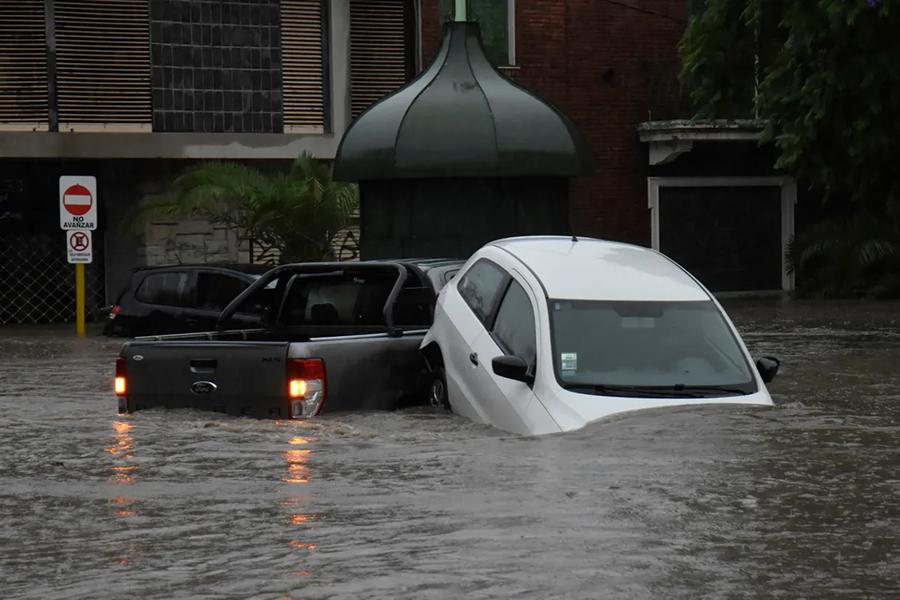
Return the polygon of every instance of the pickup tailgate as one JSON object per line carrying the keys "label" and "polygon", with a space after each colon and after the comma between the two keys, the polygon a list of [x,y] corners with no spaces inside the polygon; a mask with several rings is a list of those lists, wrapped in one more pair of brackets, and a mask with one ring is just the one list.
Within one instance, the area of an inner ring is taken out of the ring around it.
{"label": "pickup tailgate", "polygon": [[127,343],[120,353],[125,362],[127,389],[123,408],[129,412],[154,407],[179,408],[193,408],[231,414],[267,418],[290,418],[290,411],[287,393],[286,364],[288,342],[218,341],[147,341]]}

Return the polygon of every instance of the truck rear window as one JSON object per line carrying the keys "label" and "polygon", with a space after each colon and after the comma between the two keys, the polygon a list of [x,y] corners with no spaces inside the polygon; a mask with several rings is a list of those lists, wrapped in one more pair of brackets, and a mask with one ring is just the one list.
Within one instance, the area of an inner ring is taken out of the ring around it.
{"label": "truck rear window", "polygon": [[382,326],[386,325],[383,310],[397,278],[395,273],[341,273],[341,274],[299,275],[291,279],[280,313],[281,324],[289,326],[313,326],[346,325]]}

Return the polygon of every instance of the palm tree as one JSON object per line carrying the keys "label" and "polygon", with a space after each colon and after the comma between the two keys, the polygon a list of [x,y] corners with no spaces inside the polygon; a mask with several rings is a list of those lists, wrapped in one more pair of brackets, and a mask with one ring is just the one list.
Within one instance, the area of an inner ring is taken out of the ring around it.
{"label": "palm tree", "polygon": [[126,221],[132,228],[160,218],[178,216],[195,218],[226,226],[236,231],[240,239],[247,239],[262,248],[262,256],[278,260],[283,263],[310,260],[327,260],[333,258],[331,243],[336,233],[346,226],[358,207],[358,194],[356,186],[334,181],[328,166],[305,153],[297,157],[288,173],[269,175],[255,168],[240,164],[216,161],[200,163],[187,168],[175,178],[169,191],[162,195],[147,198]]}

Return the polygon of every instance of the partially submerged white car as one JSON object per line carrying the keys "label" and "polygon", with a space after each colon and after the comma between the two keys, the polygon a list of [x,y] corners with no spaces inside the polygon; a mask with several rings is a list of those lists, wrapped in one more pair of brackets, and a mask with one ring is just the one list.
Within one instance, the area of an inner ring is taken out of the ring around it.
{"label": "partially submerged white car", "polygon": [[661,253],[638,246],[586,238],[562,237],[521,237],[492,242],[475,253],[439,295],[433,324],[421,345],[434,375],[430,400],[475,421],[519,434],[545,434],[578,429],[589,423],[616,413],[666,406],[710,404],[773,405],[765,384],[777,374],[778,360],[766,357],[754,364],[740,336],[716,299],[689,273]]}

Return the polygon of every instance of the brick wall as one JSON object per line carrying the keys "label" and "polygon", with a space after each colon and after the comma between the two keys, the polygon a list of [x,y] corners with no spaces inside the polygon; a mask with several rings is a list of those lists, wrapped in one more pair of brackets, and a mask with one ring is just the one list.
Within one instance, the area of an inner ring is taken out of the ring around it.
{"label": "brick wall", "polygon": [[[574,232],[650,245],[650,223],[646,195],[646,149],[642,149],[636,133],[636,124],[650,119],[671,117],[664,91],[672,88],[679,67],[677,46],[686,23],[687,0],[516,0],[516,68],[505,70],[508,75],[561,108],[576,122],[592,148],[597,172],[591,177],[576,179],[571,188],[571,223]],[[437,0],[422,0],[423,57],[426,66],[439,44],[440,22]]]}
{"label": "brick wall", "polygon": [[240,132],[270,133],[282,131],[282,96],[279,0],[151,0],[151,39],[153,131]]}

